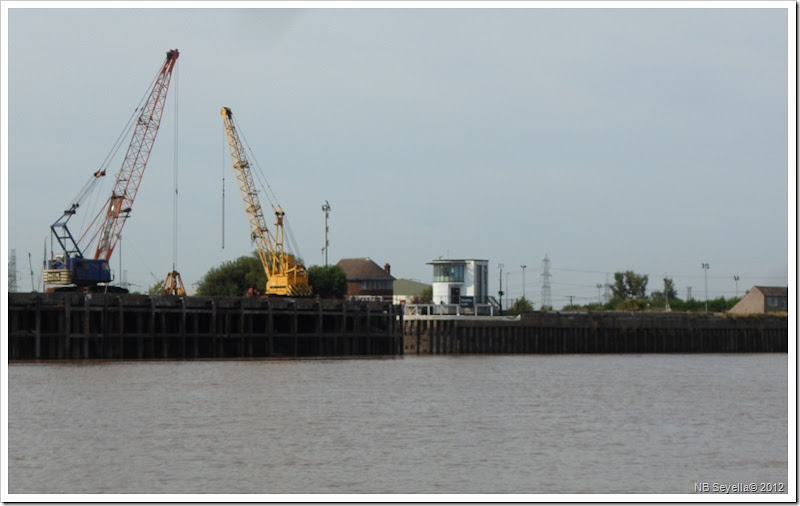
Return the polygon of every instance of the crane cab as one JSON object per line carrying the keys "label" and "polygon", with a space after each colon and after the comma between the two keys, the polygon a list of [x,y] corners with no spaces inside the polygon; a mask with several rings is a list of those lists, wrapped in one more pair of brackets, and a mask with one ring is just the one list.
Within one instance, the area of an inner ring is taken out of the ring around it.
{"label": "crane cab", "polygon": [[87,286],[94,285],[98,283],[106,283],[112,281],[112,276],[110,267],[108,261],[103,259],[88,259],[80,257],[68,257],[64,255],[59,255],[48,261],[44,273],[44,283],[50,285],[66,285]]}

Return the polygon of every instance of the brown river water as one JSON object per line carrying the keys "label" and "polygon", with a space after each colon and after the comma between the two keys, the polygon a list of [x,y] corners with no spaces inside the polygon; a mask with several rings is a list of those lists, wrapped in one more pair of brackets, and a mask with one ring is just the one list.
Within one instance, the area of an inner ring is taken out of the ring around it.
{"label": "brown river water", "polygon": [[742,484],[789,491],[789,360],[786,354],[700,354],[692,355],[617,355],[435,356],[388,359],[12,363],[8,367],[8,494],[692,494],[727,486],[727,491],[742,492]]}

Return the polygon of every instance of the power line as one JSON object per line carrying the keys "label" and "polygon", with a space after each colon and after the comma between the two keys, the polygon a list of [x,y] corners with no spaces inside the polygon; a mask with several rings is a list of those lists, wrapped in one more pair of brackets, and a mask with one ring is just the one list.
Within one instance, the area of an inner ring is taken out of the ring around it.
{"label": "power line", "polygon": [[[567,267],[551,267],[551,271],[562,272],[572,272],[592,274],[607,274],[621,271],[618,269],[611,269],[603,271],[597,270],[583,269]],[[740,275],[740,280],[749,279],[764,279],[762,280],[788,279],[784,276],[770,276],[754,274],[748,275]],[[699,273],[694,273],[690,274],[674,274],[672,278],[704,278],[705,276]],[[732,275],[709,275],[707,279],[729,279]]]}

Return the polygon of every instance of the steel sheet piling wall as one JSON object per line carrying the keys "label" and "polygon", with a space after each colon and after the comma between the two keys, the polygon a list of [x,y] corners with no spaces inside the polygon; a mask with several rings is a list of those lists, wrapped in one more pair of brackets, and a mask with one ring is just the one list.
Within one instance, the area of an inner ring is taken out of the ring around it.
{"label": "steel sheet piling wall", "polygon": [[534,313],[525,315],[519,321],[500,318],[467,318],[455,316],[406,316],[404,320],[404,354],[493,354],[532,353],[539,354],[562,353],[719,353],[788,352],[788,319],[779,317],[759,317],[737,318],[710,315],[629,313],[586,313],[582,314]]}
{"label": "steel sheet piling wall", "polygon": [[306,299],[223,297],[193,297],[151,296],[132,294],[86,294],[72,293],[32,294],[10,293],[8,323],[10,360],[49,359],[182,359],[280,357],[322,357],[364,355],[381,356],[403,354],[402,313],[392,303]]}
{"label": "steel sheet piling wall", "polygon": [[403,316],[399,308],[389,303],[285,298],[184,297],[106,294],[10,294],[8,315],[9,355],[10,360],[49,359],[180,359],[280,357],[377,356],[410,354],[579,353],[685,353],[788,352],[788,319],[775,317],[734,318],[706,315],[635,313],[528,313],[519,320],[487,317]]}

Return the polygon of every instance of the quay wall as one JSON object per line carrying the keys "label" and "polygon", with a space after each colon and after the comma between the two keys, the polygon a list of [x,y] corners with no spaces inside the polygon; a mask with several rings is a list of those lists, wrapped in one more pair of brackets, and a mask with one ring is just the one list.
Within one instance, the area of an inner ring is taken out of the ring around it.
{"label": "quay wall", "polygon": [[548,313],[532,312],[515,319],[499,317],[417,316],[406,315],[403,320],[403,353],[408,354],[489,354],[615,353],[717,353],[788,352],[788,317],[757,317],[735,318],[715,315],[626,313]]}
{"label": "quay wall", "polygon": [[133,294],[9,293],[8,322],[8,360],[109,359],[193,359],[425,355],[429,354],[682,353],[788,352],[788,317],[756,317],[736,318],[703,314],[607,313],[527,313],[518,318],[492,317],[404,315],[401,308],[388,302],[377,302],[279,298],[149,296]]}
{"label": "quay wall", "polygon": [[198,359],[284,357],[389,356],[402,354],[401,316],[398,307],[386,302],[341,301],[297,298],[195,297],[153,296],[132,294],[31,293],[9,293],[8,324],[8,360],[113,359]]}

